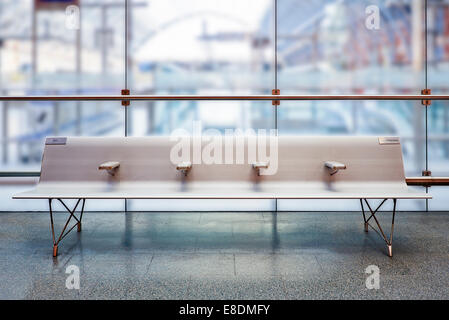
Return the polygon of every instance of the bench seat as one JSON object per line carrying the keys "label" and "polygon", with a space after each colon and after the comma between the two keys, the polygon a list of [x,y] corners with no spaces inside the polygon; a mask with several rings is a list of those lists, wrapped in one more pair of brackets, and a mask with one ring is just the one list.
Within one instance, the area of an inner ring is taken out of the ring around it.
{"label": "bench seat", "polygon": [[179,182],[170,182],[160,181],[149,183],[124,183],[110,184],[106,186],[102,183],[73,183],[69,185],[60,183],[40,183],[35,189],[15,195],[13,199],[80,199],[207,199],[383,199],[387,198],[406,199],[431,199],[430,195],[425,193],[413,191],[405,185],[399,185],[395,183],[358,183],[344,182],[334,183],[331,188],[322,183],[311,182],[307,183],[281,182],[277,183],[271,182],[258,184],[241,182],[222,182],[218,183],[206,182],[190,182],[186,184]]}

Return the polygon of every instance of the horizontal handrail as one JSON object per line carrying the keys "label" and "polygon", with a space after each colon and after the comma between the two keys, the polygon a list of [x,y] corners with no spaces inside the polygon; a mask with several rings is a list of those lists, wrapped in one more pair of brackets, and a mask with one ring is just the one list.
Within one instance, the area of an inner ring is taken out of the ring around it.
{"label": "horizontal handrail", "polygon": [[217,95],[128,95],[45,95],[39,96],[0,96],[0,101],[121,101],[125,100],[134,101],[179,101],[183,100],[212,101],[271,101],[275,100],[294,101],[303,101],[352,100],[376,100],[387,101],[400,100],[404,101],[409,100],[449,100],[449,95]]}
{"label": "horizontal handrail", "polygon": [[429,177],[407,177],[406,180],[407,185],[416,186],[449,186],[449,177],[433,177],[427,176]]}
{"label": "horizontal handrail", "polygon": [[40,171],[1,171],[0,173],[0,177],[40,177]]}

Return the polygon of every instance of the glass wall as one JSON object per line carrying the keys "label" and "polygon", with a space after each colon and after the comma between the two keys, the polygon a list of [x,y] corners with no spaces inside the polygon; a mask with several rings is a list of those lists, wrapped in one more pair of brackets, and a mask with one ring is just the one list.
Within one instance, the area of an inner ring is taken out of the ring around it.
{"label": "glass wall", "polygon": [[[75,95],[98,94],[119,94],[125,85],[125,0],[103,1],[65,1],[65,3],[33,0],[1,0],[0,5],[0,89],[1,95],[25,96],[30,95]],[[50,101],[48,102],[0,102],[0,126],[2,142],[0,148],[0,172],[39,172],[45,136],[119,136],[124,134],[125,128],[124,110],[119,102],[90,102]],[[29,189],[38,178],[9,178],[0,178],[0,210],[46,210],[47,204],[43,201],[19,201],[11,199],[12,194]],[[124,201],[88,201],[86,210],[124,210]]]}
{"label": "glass wall", "polygon": [[[436,0],[309,0],[118,0],[110,1],[88,0],[59,1],[25,0],[0,0],[0,95],[56,95],[117,94],[126,88],[133,94],[152,94],[231,95],[270,94],[276,87],[283,94],[419,94],[422,89],[431,88],[433,94],[449,94],[449,2]],[[203,130],[278,128],[280,135],[396,135],[402,138],[406,176],[418,176],[427,168],[435,176],[447,176],[449,172],[449,102],[433,102],[427,109],[420,102],[402,101],[325,101],[283,102],[276,108],[269,102],[236,101],[222,102],[192,101],[139,101],[126,108],[115,102],[0,102],[1,158],[0,172],[39,172],[44,137],[51,135],[124,136],[168,135],[175,129],[191,130],[194,124],[200,122]],[[177,201],[169,209],[163,201],[128,201],[128,210],[273,210],[275,201],[217,201]],[[35,210],[34,203],[9,200],[13,192],[8,190],[6,178],[0,178],[3,206],[0,210]],[[312,202],[278,201],[279,210],[302,210],[317,208]],[[446,188],[439,187],[437,197],[429,202],[429,208],[445,209]],[[421,210],[426,208],[425,201],[410,201],[401,208]],[[89,209],[112,210],[108,204],[99,201]],[[13,188],[24,189],[31,186],[21,182]],[[339,208],[346,210],[352,206],[343,204]],[[124,205],[116,205],[115,209],[122,210]]]}
{"label": "glass wall", "polygon": [[[271,17],[273,13],[272,0],[202,0],[188,1],[166,0],[164,1],[152,1],[146,9],[132,11],[130,50],[132,79],[130,84],[131,92],[135,94],[153,94],[170,95],[174,94],[205,95],[237,95],[270,94],[274,77],[273,59],[274,48],[273,43],[274,31],[272,23],[261,25],[261,20],[267,15]],[[129,134],[133,136],[160,135],[169,135],[176,129],[184,129],[189,132],[193,132],[193,126],[200,125],[203,130],[215,129],[223,133],[225,129],[269,129],[274,127],[274,114],[271,102],[235,101],[214,102],[208,101],[160,101],[132,103],[130,110]],[[267,200],[173,200],[169,202],[161,200],[128,200],[128,210],[273,210],[273,201]]]}

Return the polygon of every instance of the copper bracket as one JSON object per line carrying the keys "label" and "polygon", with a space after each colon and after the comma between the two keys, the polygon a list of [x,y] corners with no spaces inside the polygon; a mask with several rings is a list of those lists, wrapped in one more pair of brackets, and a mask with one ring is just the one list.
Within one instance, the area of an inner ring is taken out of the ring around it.
{"label": "copper bracket", "polygon": [[[273,89],[272,91],[272,95],[280,95],[280,89]],[[280,100],[273,100],[272,103],[272,105],[276,106],[280,105]]]}
{"label": "copper bracket", "polygon": [[[128,89],[122,89],[121,91],[121,95],[130,95],[130,90]],[[130,105],[130,101],[128,100],[122,100],[121,104],[123,105],[121,106],[128,106]]]}
{"label": "copper bracket", "polygon": [[[431,175],[432,174],[430,170],[423,170],[422,172],[422,176],[426,177],[430,177]],[[429,187],[431,186],[427,186],[425,187]]]}
{"label": "copper bracket", "polygon": [[[424,95],[431,95],[431,89],[423,89],[422,91],[421,89],[421,94]],[[431,100],[423,100],[421,101],[423,105],[427,106],[431,105]]]}
{"label": "copper bracket", "polygon": [[431,176],[431,171],[429,170],[423,170],[422,172],[422,176]]}

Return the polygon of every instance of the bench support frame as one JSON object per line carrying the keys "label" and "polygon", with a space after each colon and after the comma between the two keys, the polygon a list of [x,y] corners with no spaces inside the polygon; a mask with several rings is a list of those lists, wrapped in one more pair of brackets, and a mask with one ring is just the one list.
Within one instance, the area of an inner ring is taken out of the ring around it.
{"label": "bench support frame", "polygon": [[[76,227],[78,232],[81,232],[82,224],[81,225],[86,199],[84,198],[79,198],[76,203],[73,209],[71,209],[59,198],[55,199],[49,198],[49,208],[53,245],[53,257],[58,256],[58,246],[62,239]],[[377,207],[374,211],[367,200],[363,198],[360,201],[364,222],[364,229],[366,233],[370,227],[380,235],[387,245],[388,251],[388,256],[392,258],[392,246],[396,208],[397,199],[393,198],[393,205],[391,229],[389,237],[386,236],[376,216],[378,211],[388,199],[384,199]],[[54,224],[52,202],[53,200],[57,200],[62,204],[69,214],[65,224],[58,238],[56,237]],[[77,208],[81,201],[82,202],[79,219],[75,214]],[[72,218],[77,222],[67,230],[67,228]],[[370,215],[368,219],[363,202],[367,205]],[[373,219],[377,225],[378,231],[373,225],[368,222]]]}
{"label": "bench support frame", "polygon": [[[71,211],[68,207],[61,199],[57,199],[65,208],[69,212],[69,216],[58,238],[56,240],[55,232],[53,216],[52,203],[53,199],[49,198],[49,207],[51,227],[53,243],[53,257],[56,257],[58,254],[58,246],[61,240],[77,226],[77,231],[81,233],[81,223],[84,211],[85,199],[78,199],[73,209]],[[78,219],[75,214],[78,205],[82,200],[82,204],[80,214]],[[66,230],[72,218],[77,221],[70,229]]]}
{"label": "bench support frame", "polygon": [[[389,239],[385,234],[377,218],[376,219],[376,214],[382,206],[388,199],[384,199],[378,206],[374,211],[366,199],[360,199],[360,203],[361,205],[364,223],[365,232],[368,232],[368,227],[370,227],[380,235],[387,244],[388,252],[388,256],[392,258],[392,246],[394,227],[394,223],[396,208],[397,199],[393,199],[393,207],[392,216],[391,229]],[[363,204],[363,200],[365,202],[371,214],[368,218],[366,218],[365,209]],[[369,223],[369,219],[373,218],[377,226],[380,233]]]}

